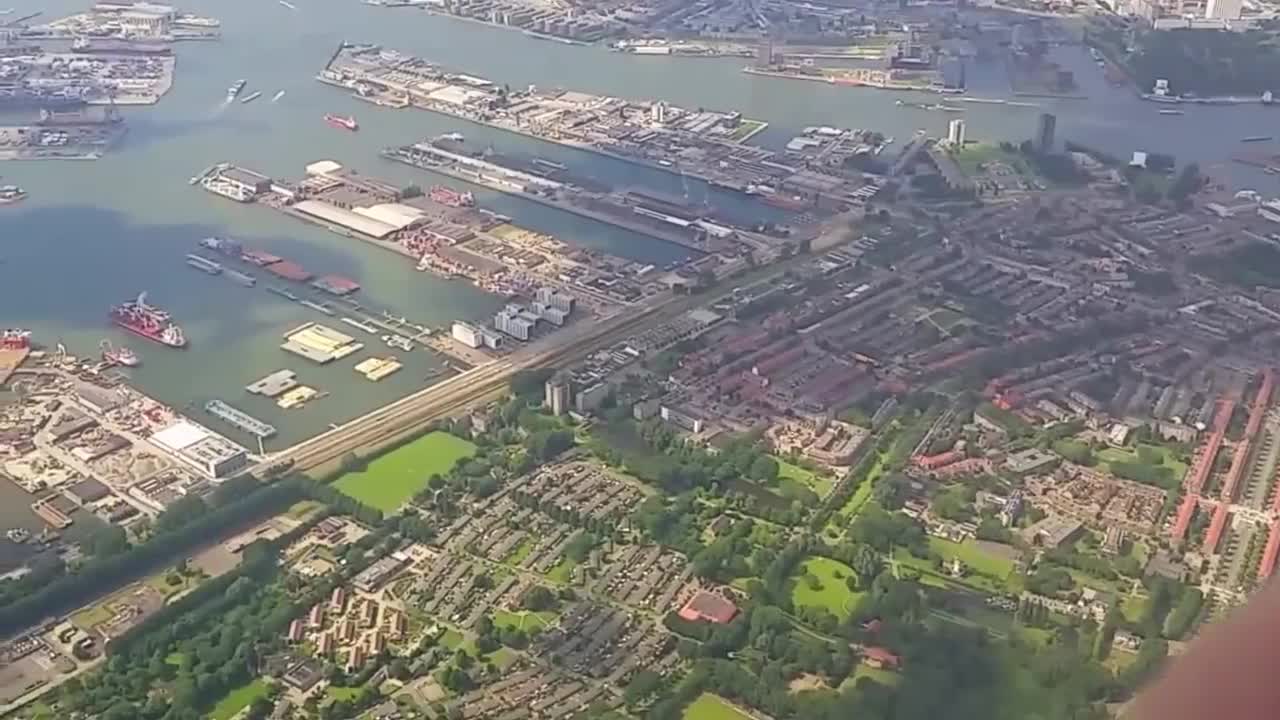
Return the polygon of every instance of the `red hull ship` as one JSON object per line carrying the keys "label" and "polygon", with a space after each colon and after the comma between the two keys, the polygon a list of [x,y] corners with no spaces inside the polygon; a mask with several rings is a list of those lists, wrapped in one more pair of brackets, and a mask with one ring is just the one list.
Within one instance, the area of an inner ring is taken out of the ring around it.
{"label": "red hull ship", "polygon": [[186,347],[187,341],[181,328],[173,322],[169,313],[146,304],[146,295],[144,291],[136,300],[123,303],[112,308],[110,314],[114,323],[120,327],[141,337],[172,348]]}
{"label": "red hull ship", "polygon": [[476,204],[472,192],[459,192],[445,186],[436,185],[430,188],[428,195],[431,200],[444,205],[457,208],[466,207],[472,207]]}
{"label": "red hull ship", "polygon": [[354,131],[358,130],[358,124],[354,117],[349,116],[345,117],[333,114],[326,114],[323,119],[331,126],[336,128],[350,131]]}

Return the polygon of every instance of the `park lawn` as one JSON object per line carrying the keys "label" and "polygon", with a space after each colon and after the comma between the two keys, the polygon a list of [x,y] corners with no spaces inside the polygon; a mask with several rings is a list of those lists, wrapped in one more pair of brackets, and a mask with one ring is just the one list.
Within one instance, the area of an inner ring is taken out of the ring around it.
{"label": "park lawn", "polygon": [[249,705],[256,699],[267,695],[269,687],[264,680],[259,679],[233,690],[223,697],[212,709],[206,717],[210,720],[229,720]]}
{"label": "park lawn", "polygon": [[546,577],[551,581],[560,584],[567,584],[571,582],[576,563],[568,557],[565,556],[552,568],[546,573]]}
{"label": "park lawn", "polygon": [[464,643],[465,637],[459,632],[449,627],[441,636],[439,641],[441,645],[451,650],[455,650]]}
{"label": "park lawn", "polygon": [[342,700],[349,701],[353,700],[362,693],[364,687],[346,687],[329,685],[326,689],[324,704],[330,704]]}
{"label": "park lawn", "polygon": [[528,556],[536,544],[531,537],[527,537],[515,548],[511,552],[502,562],[506,564],[518,567]]}
{"label": "park lawn", "polygon": [[980,174],[979,165],[994,161],[1000,161],[1015,169],[1020,174],[1027,177],[1034,177],[1035,173],[1030,170],[1024,158],[1015,152],[1009,152],[994,144],[979,143],[966,145],[964,149],[951,155],[966,175]]}
{"label": "park lawn", "polygon": [[1122,600],[1121,607],[1122,614],[1127,621],[1133,623],[1137,623],[1141,621],[1145,614],[1149,603],[1149,598],[1145,596],[1140,596],[1128,595]]}
{"label": "park lawn", "polygon": [[323,509],[324,505],[318,501],[310,500],[304,500],[295,504],[288,509],[287,514],[290,518],[301,521],[306,519],[313,513]]}
{"label": "park lawn", "polygon": [[790,463],[774,455],[779,467],[778,474],[779,479],[786,479],[795,481],[809,488],[821,498],[825,498],[831,491],[835,484],[832,479],[823,477],[805,468]]}
{"label": "park lawn", "polygon": [[[1174,477],[1180,479],[1186,475],[1187,465],[1176,458],[1171,450],[1157,445],[1144,444],[1138,446],[1160,454],[1161,460],[1161,465],[1170,469],[1173,473]],[[1098,459],[1107,464],[1114,463],[1137,463],[1141,462],[1135,449],[1108,447],[1097,452]]]}
{"label": "park lawn", "polygon": [[682,720],[751,720],[751,716],[744,713],[719,696],[704,692],[684,710]]}
{"label": "park lawn", "polygon": [[897,686],[901,682],[901,677],[898,673],[888,670],[873,668],[860,663],[852,675],[846,678],[841,684],[838,689],[842,691],[855,687],[858,679],[866,677],[879,684],[891,687]]}
{"label": "park lawn", "polygon": [[[198,584],[199,579],[169,571],[150,576],[143,580],[144,584],[160,593],[167,600],[173,596]],[[171,575],[178,577],[180,581],[174,585],[169,584],[168,579]]]}
{"label": "park lawn", "polygon": [[936,552],[946,560],[957,557],[967,566],[976,572],[994,577],[999,580],[1007,579],[1014,569],[1013,561],[983,551],[973,539],[967,539],[962,543],[956,543],[942,538],[930,537],[929,542],[930,548]]}
{"label": "park lawn", "polygon": [[494,664],[499,670],[504,671],[513,665],[519,659],[519,655],[512,649],[505,647],[501,647],[488,655],[488,660]]}
{"label": "park lawn", "polygon": [[495,627],[510,627],[527,632],[544,629],[557,619],[557,613],[550,611],[519,611],[515,612],[504,610],[496,610],[493,615],[492,620]]}
{"label": "park lawn", "polygon": [[434,474],[444,475],[460,460],[472,457],[477,449],[473,443],[441,431],[436,431],[372,460],[364,470],[345,474],[333,484],[338,490],[363,503],[388,513],[398,509],[416,493],[426,487],[430,476]]}
{"label": "park lawn", "polygon": [[85,630],[90,630],[94,627],[110,620],[113,614],[107,607],[105,603],[99,603],[76,613],[71,616],[73,623]]}
{"label": "park lawn", "polygon": [[791,593],[792,602],[797,607],[817,607],[824,608],[840,619],[847,618],[865,593],[849,590],[845,579],[856,575],[847,565],[828,558],[815,556],[807,559],[801,564],[801,576],[805,573],[811,573],[820,580],[821,589],[815,591],[800,577],[795,578]]}

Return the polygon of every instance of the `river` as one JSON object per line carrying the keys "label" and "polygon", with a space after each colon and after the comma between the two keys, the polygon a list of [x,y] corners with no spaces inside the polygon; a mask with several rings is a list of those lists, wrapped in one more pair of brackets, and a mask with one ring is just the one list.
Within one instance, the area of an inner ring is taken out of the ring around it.
{"label": "river", "polygon": [[[352,372],[350,360],[321,368],[279,350],[280,334],[299,323],[326,318],[275,296],[190,270],[181,261],[201,236],[232,235],[321,272],[343,273],[362,282],[361,296],[420,322],[441,326],[456,318],[484,319],[501,303],[467,285],[418,273],[401,257],[305,224],[262,207],[237,205],[187,185],[187,178],[214,162],[229,160],[280,178],[297,178],[309,161],[332,159],[369,174],[425,185],[443,180],[378,158],[377,150],[456,130],[506,152],[535,152],[611,183],[685,192],[733,212],[770,216],[770,210],[750,201],[663,173],[419,111],[375,108],[313,79],[340,41],[374,42],[513,85],[561,86],[624,96],[663,97],[682,105],[738,110],[772,124],[758,142],[778,146],[804,125],[874,128],[902,138],[919,128],[942,134],[953,115],[897,107],[895,99],[924,100],[925,96],[752,76],[739,72],[745,60],[626,56],[598,47],[572,46],[407,8],[379,8],[348,0],[293,0],[296,11],[271,0],[193,0],[180,9],[222,19],[222,42],[180,44],[174,89],[157,106],[125,109],[130,131],[117,150],[97,162],[0,163],[0,176],[29,190],[25,203],[0,210],[0,325],[30,326],[44,343],[63,342],[76,354],[91,354],[102,337],[138,349],[145,363],[132,374],[140,389],[179,407],[218,396],[281,428],[268,448],[279,448],[422,386],[433,368],[431,356],[417,351],[401,372],[375,385]],[[1246,135],[1269,134],[1277,116],[1264,107],[1186,107],[1184,116],[1159,116],[1156,107],[1108,85],[1081,48],[1062,48],[1058,59],[1076,71],[1088,100],[1036,100],[1058,116],[1059,135],[1126,156],[1133,150],[1171,152],[1241,184],[1273,193],[1275,179],[1223,161]],[[480,203],[568,241],[662,264],[685,254],[677,247],[493,192],[475,191]],[[189,351],[171,351],[128,338],[105,322],[107,307],[144,290],[183,324],[192,340]],[[974,140],[1031,137],[1039,110],[966,103],[967,134]],[[242,386],[284,366],[299,372],[299,379],[330,394],[298,411],[279,411],[271,400],[245,394]],[[986,97],[1008,96],[1002,69],[993,65],[971,69],[971,95]],[[48,20],[86,7],[89,0],[14,0],[15,17],[40,8]],[[223,104],[224,89],[239,77],[264,96],[252,104]],[[334,131],[320,119],[327,112],[357,115],[360,133]],[[387,354],[374,337],[369,349]]]}

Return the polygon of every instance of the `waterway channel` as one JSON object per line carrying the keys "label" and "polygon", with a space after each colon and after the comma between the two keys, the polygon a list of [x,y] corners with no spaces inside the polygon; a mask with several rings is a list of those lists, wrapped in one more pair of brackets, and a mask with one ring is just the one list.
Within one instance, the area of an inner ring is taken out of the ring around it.
{"label": "waterway channel", "polygon": [[[356,335],[361,333],[268,293],[204,275],[181,262],[200,237],[229,234],[317,271],[346,274],[363,284],[360,296],[416,321],[441,326],[456,318],[483,319],[501,303],[466,284],[420,274],[401,257],[307,225],[262,207],[237,205],[187,185],[187,178],[216,161],[232,161],[280,178],[296,178],[310,161],[332,159],[369,174],[426,185],[443,179],[381,159],[377,150],[453,131],[463,132],[470,142],[551,158],[616,186],[645,186],[767,219],[774,212],[758,203],[664,173],[419,111],[376,108],[312,79],[340,41],[374,42],[512,85],[535,84],[646,98],[662,97],[686,106],[738,110],[772,124],[758,141],[778,146],[804,125],[874,128],[903,139],[919,128],[939,134],[954,115],[896,106],[895,99],[927,101],[930,97],[752,76],[740,72],[744,59],[635,58],[596,47],[571,46],[405,8],[378,8],[352,0],[295,0],[296,11],[270,0],[188,0],[180,9],[222,19],[222,42],[179,44],[175,87],[157,106],[124,110],[131,128],[120,148],[97,162],[0,163],[2,182],[20,184],[30,192],[25,203],[0,210],[0,325],[30,326],[44,342],[63,342],[75,353],[91,354],[102,337],[134,347],[145,362],[133,375],[141,389],[179,407],[219,396],[281,429],[268,448],[281,447],[422,386],[439,362],[417,351],[401,372],[375,385],[352,372],[350,359],[319,367],[279,350],[281,332],[308,320],[325,321]],[[1080,48],[1062,48],[1060,59],[1075,70],[1088,100],[1035,100],[1058,115],[1059,134],[1124,156],[1136,149],[1177,153],[1180,160],[1194,159],[1237,184],[1275,193],[1276,179],[1224,162],[1245,135],[1271,134],[1280,111],[1249,107],[1186,107],[1184,116],[1163,116],[1127,91],[1110,87]],[[479,203],[567,241],[650,262],[665,263],[683,256],[682,248],[500,194],[476,190]],[[107,307],[144,290],[176,316],[192,340],[189,351],[171,351],[128,338],[106,323]],[[1031,136],[1039,109],[965,103],[970,138],[1017,139]],[[246,395],[243,386],[278,368],[294,369],[302,382],[330,393],[301,410],[281,411],[268,399]],[[992,65],[970,70],[972,96],[1009,97],[1002,68]],[[39,8],[50,18],[86,8],[89,0],[12,0],[16,17]],[[223,104],[225,88],[240,77],[264,96],[251,104]],[[326,111],[358,116],[361,132],[348,134],[329,127],[320,118]],[[396,354],[369,336],[367,354]]]}

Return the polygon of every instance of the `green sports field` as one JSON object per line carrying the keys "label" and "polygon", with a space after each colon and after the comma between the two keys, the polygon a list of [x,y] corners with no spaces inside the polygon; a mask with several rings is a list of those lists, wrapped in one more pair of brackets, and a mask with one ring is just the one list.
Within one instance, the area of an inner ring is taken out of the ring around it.
{"label": "green sports field", "polygon": [[811,556],[802,563],[800,575],[811,573],[819,579],[820,589],[813,589],[800,577],[795,578],[791,596],[793,604],[797,607],[817,607],[824,608],[840,619],[846,618],[855,608],[863,593],[850,590],[845,582],[847,578],[855,575],[854,571],[847,565],[825,557]]}
{"label": "green sports field", "polygon": [[459,460],[472,457],[477,449],[473,443],[444,432],[431,433],[371,461],[363,471],[346,473],[333,484],[338,490],[367,505],[388,512],[397,510],[416,493],[426,487],[431,474],[446,474]]}

